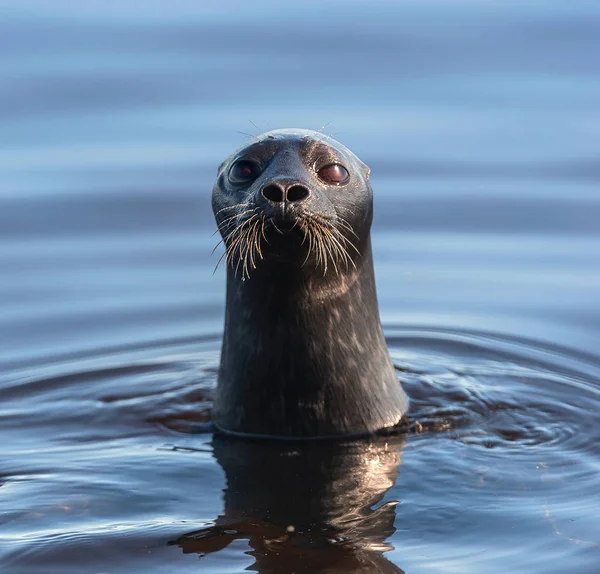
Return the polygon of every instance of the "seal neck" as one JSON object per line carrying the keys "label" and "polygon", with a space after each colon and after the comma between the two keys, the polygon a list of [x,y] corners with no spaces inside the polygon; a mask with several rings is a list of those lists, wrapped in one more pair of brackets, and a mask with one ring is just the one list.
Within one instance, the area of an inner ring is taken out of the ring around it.
{"label": "seal neck", "polygon": [[366,244],[355,269],[337,273],[330,268],[324,276],[296,269],[267,267],[256,269],[248,280],[243,281],[228,270],[225,328],[214,413],[215,422],[225,430],[262,435],[306,437],[368,433],[397,424],[407,408],[407,399],[396,377],[380,325],[370,243]]}

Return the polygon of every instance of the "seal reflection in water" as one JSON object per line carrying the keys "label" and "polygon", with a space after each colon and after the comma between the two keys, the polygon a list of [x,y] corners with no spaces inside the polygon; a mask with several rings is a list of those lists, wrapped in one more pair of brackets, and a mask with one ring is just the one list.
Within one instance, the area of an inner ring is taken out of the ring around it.
{"label": "seal reflection in water", "polygon": [[314,131],[287,129],[267,132],[227,158],[219,168],[212,201],[217,224],[226,248],[227,280],[225,327],[213,420],[220,430],[259,436],[298,438],[368,434],[398,424],[409,403],[396,376],[385,342],[378,313],[370,239],[373,206],[368,167],[339,142]]}
{"label": "seal reflection in water", "polygon": [[214,455],[225,471],[227,484],[224,495],[224,511],[211,526],[190,532],[169,543],[180,547],[184,553],[196,553],[203,556],[221,551],[236,540],[246,540],[251,548],[247,553],[256,561],[246,569],[264,574],[373,573],[403,574],[402,570],[386,559],[383,553],[393,548],[385,540],[394,533],[395,501],[381,503],[384,496],[397,480],[402,437],[375,437],[371,440],[302,442],[256,441],[218,435],[213,439]]}

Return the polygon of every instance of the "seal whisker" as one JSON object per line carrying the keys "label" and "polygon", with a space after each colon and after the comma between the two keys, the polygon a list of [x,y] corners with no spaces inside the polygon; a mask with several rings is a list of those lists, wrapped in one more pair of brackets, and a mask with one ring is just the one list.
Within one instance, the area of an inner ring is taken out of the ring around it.
{"label": "seal whisker", "polygon": [[239,227],[244,224],[245,220],[241,222],[235,220],[231,220],[233,221],[228,222],[222,230],[221,228],[222,234],[224,237],[228,238],[234,235]]}
{"label": "seal whisker", "polygon": [[219,246],[224,243],[224,239],[221,239],[215,246],[211,252],[210,256],[212,257],[212,256]]}
{"label": "seal whisker", "polygon": [[325,227],[324,226],[323,231],[325,240],[324,245],[325,248],[328,253],[336,274],[338,274],[338,270],[337,266],[336,259],[333,252],[333,246],[332,242],[333,236],[330,230]]}
{"label": "seal whisker", "polygon": [[242,262],[242,277],[246,277],[249,275],[248,266],[251,248],[251,242],[248,240],[252,233],[252,225],[249,225],[246,233],[245,234],[245,239],[243,245],[240,246],[240,259]]}
{"label": "seal whisker", "polygon": [[[262,253],[260,247],[260,228],[261,222],[259,218],[254,224],[253,235],[253,245],[254,257],[262,259]],[[256,263],[253,267],[256,268]]]}
{"label": "seal whisker", "polygon": [[[250,262],[252,269],[256,269],[255,255],[256,237],[257,230],[259,223],[257,219],[252,226],[251,232],[248,239],[248,243],[247,254],[246,258],[250,260]],[[247,261],[245,261],[246,269],[247,267]],[[249,277],[249,273],[247,271],[247,277]]]}
{"label": "seal whisker", "polygon": [[321,225],[320,229],[321,239],[321,247],[323,251],[324,261],[323,277],[324,276],[325,276],[327,272],[328,268],[328,260],[329,262],[327,247],[327,240],[326,240],[324,228]]}
{"label": "seal whisker", "polygon": [[235,228],[232,229],[226,236],[227,240],[231,239],[231,243],[229,244],[229,248],[234,248],[237,242],[240,240],[242,233],[247,227],[258,215],[255,214],[241,222],[237,223]]}
{"label": "seal whisker", "polygon": [[243,238],[246,230],[245,228],[251,224],[254,219],[259,217],[259,214],[255,214],[250,217],[242,222],[233,230],[227,235],[227,239],[233,236],[235,236],[229,246],[230,249],[234,250]]}
{"label": "seal whisker", "polygon": [[[360,252],[353,242],[340,231],[334,224],[329,227],[334,231],[338,238],[346,244],[350,245],[356,252],[360,257],[361,253]],[[337,220],[341,227],[345,229],[354,235],[358,239],[358,237],[350,225],[341,218]]]}
{"label": "seal whisker", "polygon": [[266,236],[265,227],[266,220],[265,222],[265,218],[264,214],[261,218],[262,224],[261,230],[262,236],[265,241],[268,244],[266,245],[271,245]]}
{"label": "seal whisker", "polygon": [[339,260],[344,262],[347,270],[351,264],[355,268],[357,267],[344,246],[340,241],[339,238],[344,236],[337,228],[333,227],[330,230],[331,235],[332,245],[338,255]]}
{"label": "seal whisker", "polygon": [[[257,226],[256,224],[257,230],[255,236],[255,246],[259,256],[261,260],[263,259],[263,255],[260,244],[261,238],[261,232],[263,232],[264,226],[264,220],[261,218],[260,222],[257,222]],[[260,230],[258,229],[259,227],[260,225]]]}
{"label": "seal whisker", "polygon": [[234,253],[237,246],[241,240],[243,235],[244,230],[248,224],[250,220],[248,219],[237,225],[226,237],[227,240],[233,238],[229,244],[226,243],[227,261],[231,262]]}
{"label": "seal whisker", "polygon": [[[255,208],[250,210],[246,210],[241,213],[227,218],[218,224],[218,229],[212,235],[214,236],[217,232],[221,232],[223,235],[223,237],[212,250],[210,255],[211,257],[220,245],[225,243],[225,239],[228,239],[236,231],[228,229],[235,225],[237,219],[245,214],[253,212],[259,208]],[[214,274],[222,259],[222,256],[218,261],[213,273]],[[223,255],[227,255],[227,248],[225,252]],[[237,204],[240,205],[250,205],[248,204]]]}
{"label": "seal whisker", "polygon": [[312,241],[313,249],[314,247],[316,261],[315,266],[317,269],[321,264],[321,253],[318,248],[319,242],[318,229],[316,228],[314,220],[309,220]]}
{"label": "seal whisker", "polygon": [[300,244],[300,245],[304,245],[306,242],[308,237],[307,234],[307,226],[305,217],[300,217],[298,218],[297,223],[299,228],[302,233],[302,240]]}
{"label": "seal whisker", "polygon": [[[215,274],[221,262],[224,257],[229,262],[231,254],[230,248],[227,244],[225,240],[232,236],[231,235],[235,233],[235,230],[230,233],[225,235],[219,243],[215,247],[211,253],[211,257],[222,242],[225,246],[225,251],[220,257],[213,271],[213,275]],[[244,222],[238,226],[238,229],[244,225]]]}
{"label": "seal whisker", "polygon": [[283,232],[278,228],[273,219],[271,219],[271,223],[276,230],[281,234],[283,235]]}
{"label": "seal whisker", "polygon": [[330,137],[328,135],[324,130],[331,124],[331,120],[325,124],[316,132],[314,133],[317,135],[316,139],[321,142],[323,142]]}
{"label": "seal whisker", "polygon": [[251,212],[256,211],[257,207],[253,209],[249,209],[237,214],[228,217],[223,220],[218,224],[219,228],[223,225],[232,220],[238,219],[244,215]]}
{"label": "seal whisker", "polygon": [[[346,245],[350,245],[360,256],[360,252],[356,247],[353,242],[349,239],[339,230],[331,219],[314,216],[314,219],[319,222],[325,238],[327,236],[328,247],[330,247],[330,254],[333,259],[334,252],[336,255],[338,260],[344,260],[347,268],[351,263],[356,269],[356,266],[353,260],[350,256]],[[347,225],[342,228],[348,229]]]}
{"label": "seal whisker", "polygon": [[[339,261],[345,261],[348,267],[348,263],[345,256],[346,255],[345,251],[341,246],[336,238],[334,234],[334,229],[329,228],[325,228],[325,231],[328,243],[328,247],[330,248],[332,261],[338,260]],[[337,266],[334,265],[337,273]]]}
{"label": "seal whisker", "polygon": [[215,274],[220,264],[224,257],[226,257],[227,253],[227,251],[223,251],[225,252],[222,254],[217,262],[213,271],[213,275]]}
{"label": "seal whisker", "polygon": [[248,278],[250,277],[249,262],[252,269],[256,269],[256,265],[254,259],[254,245],[252,239],[257,222],[254,222],[251,227],[250,227],[246,236],[243,258],[243,266],[242,270],[243,274],[242,276]]}
{"label": "seal whisker", "polygon": [[317,265],[321,264],[323,267],[323,276],[325,276],[327,272],[328,265],[327,254],[325,250],[324,245],[323,230],[321,225],[317,220],[313,221],[316,239],[318,250],[318,258]]}
{"label": "seal whisker", "polygon": [[305,263],[309,258],[314,249],[314,255],[317,260],[315,267],[318,267],[319,263],[318,260],[319,256],[316,247],[316,238],[313,225],[311,220],[306,220],[306,231],[309,242],[308,251],[307,257]]}
{"label": "seal whisker", "polygon": [[[264,131],[265,130],[261,130],[252,120],[248,120],[254,127],[260,133]],[[253,136],[259,141],[260,141],[260,138]]]}
{"label": "seal whisker", "polygon": [[301,245],[304,245],[308,239],[308,247],[307,254],[301,266],[301,268],[305,266],[311,254],[312,240],[308,223],[304,219],[300,225],[304,236]]}
{"label": "seal whisker", "polygon": [[307,259],[315,249],[315,238],[312,226],[307,221],[307,228],[309,240],[309,246]]}
{"label": "seal whisker", "polygon": [[323,129],[324,130],[331,124],[331,120],[325,124],[319,129],[317,133],[324,133]]}
{"label": "seal whisker", "polygon": [[359,239],[359,236],[357,235],[352,227],[344,218],[338,217],[338,220],[340,224],[343,228],[347,230],[357,239]]}
{"label": "seal whisker", "polygon": [[[355,265],[352,259],[349,255],[348,251],[345,245],[350,245],[359,256],[360,252],[353,242],[348,238],[339,230],[331,219],[317,216],[313,216],[313,219],[317,220],[323,226],[332,233],[343,253],[343,258],[347,257],[350,260],[355,268]],[[346,221],[339,218],[336,221],[345,229],[352,233],[356,236],[356,235],[352,229]]]}
{"label": "seal whisker", "polygon": [[343,256],[346,261],[346,268],[350,263],[356,270],[356,264],[350,254],[346,246],[351,245],[360,257],[360,252],[356,248],[352,242],[338,229],[334,229],[333,233],[335,241],[341,251]]}
{"label": "seal whisker", "polygon": [[[237,275],[239,267],[242,263],[242,258],[241,243],[240,245],[236,251],[237,258],[237,262],[234,269],[234,274],[237,278]],[[231,263],[232,267],[233,269],[233,263]],[[246,231],[244,231],[245,235]]]}
{"label": "seal whisker", "polygon": [[254,141],[260,141],[260,137],[259,139],[256,135],[251,134],[241,131],[237,130],[237,133],[248,137],[254,139]]}
{"label": "seal whisker", "polygon": [[251,213],[259,208],[253,208],[255,209],[250,209],[234,215],[233,216],[229,216],[220,222],[217,223],[217,230],[210,237],[214,236],[217,232],[221,232],[222,234],[226,232],[228,228],[235,224],[239,218],[246,214]]}
{"label": "seal whisker", "polygon": [[256,215],[258,214],[254,213],[257,209],[249,211],[253,214],[245,218],[241,221],[236,220],[229,222],[227,226],[229,229],[224,230],[227,238],[233,236],[237,231],[242,229],[242,227],[249,221],[253,220]]}
{"label": "seal whisker", "polygon": [[244,250],[243,257],[239,261],[243,261],[242,268],[242,278],[246,278],[249,277],[248,264],[250,245],[248,241],[246,241],[246,244]]}
{"label": "seal whisker", "polygon": [[215,216],[226,210],[237,209],[237,208],[252,205],[251,201],[246,203],[244,203],[236,204],[232,206],[227,206],[222,208],[216,212],[215,211]]}
{"label": "seal whisker", "polygon": [[341,235],[341,232],[339,237],[343,240],[345,244],[349,245],[356,253],[356,254],[360,256],[361,254],[360,250],[355,246],[353,242],[342,234]]}
{"label": "seal whisker", "polygon": [[[242,261],[244,262],[243,271],[245,268],[244,274],[247,270],[247,265],[246,260],[248,245],[248,238],[252,230],[252,222],[260,216],[258,214],[254,214],[240,225],[234,233],[238,236],[233,241],[230,247],[232,254],[232,259],[234,253],[237,253],[238,260],[235,269],[235,274],[237,277],[237,272]],[[245,242],[247,248],[242,251]]]}
{"label": "seal whisker", "polygon": [[348,269],[349,263],[356,269],[356,265],[354,261],[350,256],[347,250],[341,242],[340,244],[339,238],[349,243],[349,241],[337,228],[332,228],[331,231],[332,235],[332,239],[337,247],[338,251],[344,259],[346,263],[346,266]]}

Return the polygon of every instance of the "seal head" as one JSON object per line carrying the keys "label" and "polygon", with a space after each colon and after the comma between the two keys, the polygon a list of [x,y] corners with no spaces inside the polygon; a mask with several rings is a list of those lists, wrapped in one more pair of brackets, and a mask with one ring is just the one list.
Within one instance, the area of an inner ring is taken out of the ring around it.
{"label": "seal head", "polygon": [[283,438],[298,438],[368,434],[398,424],[409,403],[398,381],[383,336],[378,312],[370,240],[373,201],[367,166],[342,144],[320,133],[307,130],[289,129],[267,132],[233,154],[221,164],[213,191],[213,211],[226,248],[227,280],[225,327],[213,420],[223,431]]}

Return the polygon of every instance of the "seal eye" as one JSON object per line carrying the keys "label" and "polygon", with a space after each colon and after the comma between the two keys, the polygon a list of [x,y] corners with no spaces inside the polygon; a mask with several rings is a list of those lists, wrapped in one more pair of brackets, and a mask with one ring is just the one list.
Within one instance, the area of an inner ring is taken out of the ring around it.
{"label": "seal eye", "polygon": [[350,177],[346,168],[339,164],[330,164],[320,169],[317,173],[318,177],[326,183],[333,185],[341,185],[347,183]]}
{"label": "seal eye", "polygon": [[234,184],[248,183],[256,179],[261,174],[261,169],[258,163],[248,160],[239,160],[232,165],[229,172],[229,181]]}

